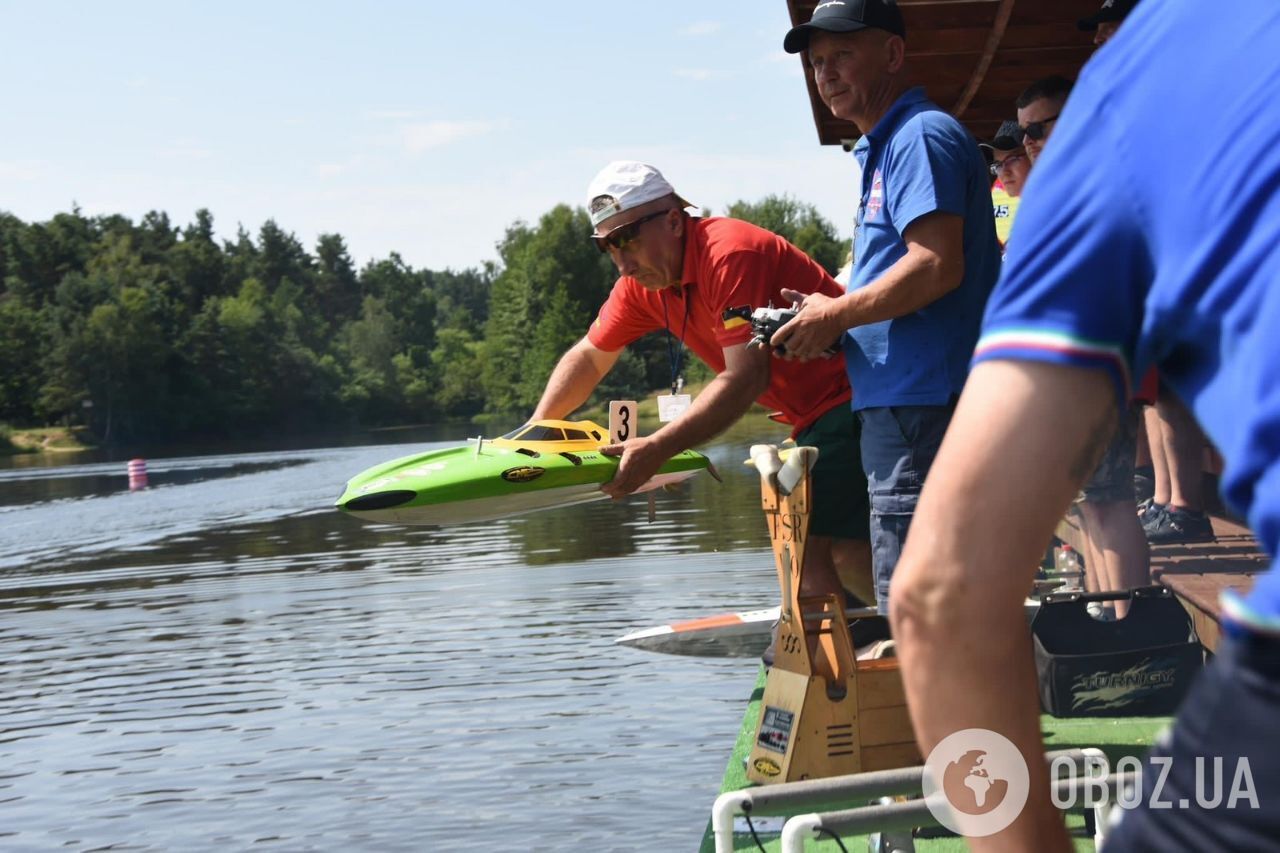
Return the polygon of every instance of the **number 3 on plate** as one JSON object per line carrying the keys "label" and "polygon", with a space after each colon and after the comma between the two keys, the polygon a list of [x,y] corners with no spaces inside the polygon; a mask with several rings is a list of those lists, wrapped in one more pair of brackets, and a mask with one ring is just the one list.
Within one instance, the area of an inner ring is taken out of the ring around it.
{"label": "number 3 on plate", "polygon": [[636,434],[637,403],[633,401],[610,401],[609,406],[609,422],[608,426],[610,443],[616,444],[625,442]]}

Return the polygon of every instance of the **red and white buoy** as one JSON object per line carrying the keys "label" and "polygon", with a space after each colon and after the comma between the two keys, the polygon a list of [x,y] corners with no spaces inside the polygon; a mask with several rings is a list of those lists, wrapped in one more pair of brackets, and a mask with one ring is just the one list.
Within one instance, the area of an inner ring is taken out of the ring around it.
{"label": "red and white buoy", "polygon": [[130,491],[134,491],[145,489],[148,484],[146,465],[145,459],[140,458],[136,458],[129,461],[127,465],[129,486]]}

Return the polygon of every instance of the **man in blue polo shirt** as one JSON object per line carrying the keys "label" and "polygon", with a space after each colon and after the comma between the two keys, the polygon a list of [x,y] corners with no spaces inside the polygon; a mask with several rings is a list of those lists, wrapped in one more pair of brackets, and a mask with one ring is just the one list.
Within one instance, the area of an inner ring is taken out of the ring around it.
{"label": "man in blue polo shirt", "polygon": [[862,455],[870,495],[873,562],[880,610],[887,613],[888,587],[923,484],[966,377],[985,301],[999,271],[1000,249],[995,231],[987,166],[974,138],[951,116],[929,101],[921,88],[911,88],[905,60],[905,30],[899,9],[892,0],[819,3],[810,21],[789,31],[783,45],[789,53],[806,52],[820,96],[836,116],[853,122],[864,134],[853,150],[861,166],[861,192],[853,244],[854,261],[846,295],[839,298],[783,292],[801,304],[797,317],[775,334],[772,343],[785,345],[789,358],[817,358],[835,339],[843,337],[846,366],[860,423]]}
{"label": "man in blue polo shirt", "polygon": [[[978,727],[1012,739],[1028,762],[1032,783],[1027,807],[1003,833],[971,842],[974,850],[1069,850],[1071,845],[1049,796],[1036,698],[1035,671],[1021,605],[1038,557],[1074,492],[1089,472],[1127,401],[1132,379],[1154,364],[1195,414],[1225,458],[1223,497],[1245,517],[1272,558],[1280,544],[1280,210],[1280,112],[1272,106],[1280,81],[1280,7],[1271,0],[1234,0],[1221,16],[1190,0],[1139,4],[1110,45],[1087,64],[1036,171],[1000,281],[990,301],[972,372],[919,506],[917,527],[930,532],[908,542],[891,591],[892,618],[915,730],[925,753],[954,732]],[[1280,574],[1270,570],[1247,595],[1223,600],[1224,643],[1186,698],[1168,739],[1154,748],[1158,761],[1144,772],[1142,805],[1124,813],[1105,850],[1276,850],[1280,823]]]}

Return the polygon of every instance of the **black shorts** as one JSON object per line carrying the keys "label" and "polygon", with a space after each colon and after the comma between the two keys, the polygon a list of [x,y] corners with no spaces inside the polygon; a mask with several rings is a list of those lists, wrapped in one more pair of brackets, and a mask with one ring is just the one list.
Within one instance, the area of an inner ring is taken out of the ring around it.
{"label": "black shorts", "polygon": [[812,505],[809,530],[811,535],[864,540],[869,536],[869,509],[867,483],[861,463],[860,430],[858,422],[847,402],[833,407],[795,437],[797,446],[814,446],[819,452],[812,474]]}

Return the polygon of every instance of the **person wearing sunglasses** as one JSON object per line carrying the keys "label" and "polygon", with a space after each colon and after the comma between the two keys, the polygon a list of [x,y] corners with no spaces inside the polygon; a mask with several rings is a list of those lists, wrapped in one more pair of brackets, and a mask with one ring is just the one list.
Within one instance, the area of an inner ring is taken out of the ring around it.
{"label": "person wearing sunglasses", "polygon": [[1026,151],[1032,166],[1040,155],[1065,105],[1073,85],[1071,81],[1057,74],[1037,81],[1027,88],[1016,100],[1017,117]]}
{"label": "person wearing sunglasses", "polygon": [[[1280,577],[1274,561],[1280,550],[1280,345],[1280,110],[1265,108],[1280,77],[1280,18],[1275,0],[1233,0],[1207,15],[1201,2],[1143,2],[1125,22],[1117,42],[1096,53],[1085,66],[1054,143],[1037,162],[999,282],[990,299],[971,374],[918,512],[927,535],[909,540],[891,592],[894,629],[914,729],[925,752],[959,729],[981,728],[1004,735],[1028,758],[1031,777],[1027,804],[1006,831],[970,840],[971,850],[1075,850],[1052,795],[1045,764],[1035,667],[1021,603],[1044,547],[1129,399],[1131,383],[1154,363],[1225,456],[1221,493],[1234,516],[1248,521],[1272,566],[1222,592],[1219,609],[1221,640],[1184,699],[1170,731],[1156,740],[1102,848],[1110,853],[1137,851],[1277,850],[1280,828]],[[1223,778],[1222,796],[1197,797]]]}
{"label": "person wearing sunglasses", "polygon": [[790,306],[783,286],[807,293],[841,294],[841,287],[808,255],[776,234],[745,221],[721,217],[695,218],[684,211],[689,205],[655,167],[636,161],[616,161],[603,168],[589,184],[587,202],[593,244],[611,258],[620,275],[586,335],[561,358],[549,379],[533,418],[563,418],[583,404],[631,343],[652,331],[668,336],[673,397],[686,345],[717,374],[683,413],[654,432],[605,451],[622,457],[618,473],[602,489],[616,498],[631,493],[675,453],[703,443],[730,426],[758,401],[792,427],[795,441],[820,448],[813,481],[814,503],[807,558],[818,568],[804,594],[839,593],[836,570],[848,588],[865,603],[872,599],[866,482],[859,459],[857,427],[849,406],[851,393],[840,356],[806,364],[774,359],[767,347],[751,346],[752,325],[730,309]]}
{"label": "person wearing sunglasses", "polygon": [[[1100,459],[1078,494],[1074,505],[1080,516],[1080,535],[1072,544],[1084,555],[1087,592],[1144,586],[1149,578],[1150,554],[1147,539],[1137,515],[1133,481],[1140,410],[1131,404],[1121,413]],[[1072,81],[1053,75],[1036,82],[1021,94],[1016,103],[1027,152],[1034,166],[1072,91]],[[1095,617],[1124,618],[1129,603],[1122,601],[1110,606],[1094,606]]]}
{"label": "person wearing sunglasses", "polygon": [[1022,189],[1030,168],[1030,161],[1021,140],[1022,136],[1021,130],[1016,121],[1007,120],[1000,125],[991,142],[983,142],[979,145],[990,152],[992,159],[990,170],[995,182],[992,188],[992,202],[995,219],[997,237],[1002,248],[1006,245],[1016,213]]}

